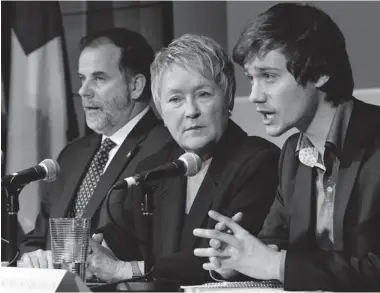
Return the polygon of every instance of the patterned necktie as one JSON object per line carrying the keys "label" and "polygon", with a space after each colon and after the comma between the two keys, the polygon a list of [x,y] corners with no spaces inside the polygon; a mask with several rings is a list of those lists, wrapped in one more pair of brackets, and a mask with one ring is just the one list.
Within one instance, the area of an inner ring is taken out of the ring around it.
{"label": "patterned necktie", "polygon": [[95,155],[85,176],[82,182],[77,194],[77,198],[75,203],[74,214],[76,218],[81,217],[83,212],[91,197],[103,172],[103,170],[108,160],[108,155],[111,149],[116,145],[113,141],[108,138],[106,138],[102,143],[98,151]]}

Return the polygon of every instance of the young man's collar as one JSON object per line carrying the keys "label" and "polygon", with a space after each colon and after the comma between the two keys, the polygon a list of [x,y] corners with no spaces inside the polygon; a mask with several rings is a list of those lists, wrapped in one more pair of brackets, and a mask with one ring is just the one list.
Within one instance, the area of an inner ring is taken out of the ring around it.
{"label": "young man's collar", "polygon": [[339,156],[343,148],[343,145],[348,126],[351,116],[353,108],[353,100],[349,100],[338,105],[333,121],[332,121],[326,141],[326,144],[331,143],[336,149],[336,155]]}
{"label": "young man's collar", "polygon": [[[353,100],[349,100],[338,105],[329,128],[327,136],[325,143],[325,147],[332,151],[338,158],[343,148],[344,139],[346,134],[352,111],[353,107]],[[296,156],[298,156],[301,149],[306,148],[316,148],[306,134],[300,133],[296,149]]]}

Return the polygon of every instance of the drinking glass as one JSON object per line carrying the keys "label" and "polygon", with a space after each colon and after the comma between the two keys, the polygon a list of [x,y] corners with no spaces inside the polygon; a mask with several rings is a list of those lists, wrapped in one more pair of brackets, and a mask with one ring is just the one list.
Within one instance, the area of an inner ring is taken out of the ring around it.
{"label": "drinking glass", "polygon": [[51,239],[51,249],[54,268],[67,270],[80,276],[85,281],[86,267],[86,263],[88,252],[90,232],[90,226],[91,220],[88,218],[50,218],[49,223]]}

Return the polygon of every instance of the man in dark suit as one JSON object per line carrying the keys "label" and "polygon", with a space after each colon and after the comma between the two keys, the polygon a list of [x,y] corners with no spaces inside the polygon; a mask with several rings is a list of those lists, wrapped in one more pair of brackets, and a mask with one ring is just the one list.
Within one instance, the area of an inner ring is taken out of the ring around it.
{"label": "man in dark suit", "polygon": [[[78,74],[82,84],[78,94],[81,96],[87,124],[95,133],[79,139],[69,144],[63,149],[58,158],[62,173],[54,183],[49,185],[50,190],[41,202],[40,212],[36,220],[35,229],[27,234],[21,245],[23,267],[52,267],[50,245],[49,218],[70,217],[80,217],[91,218],[91,231],[93,232],[99,223],[100,211],[105,209],[104,198],[108,190],[116,181],[133,174],[138,162],[159,150],[171,137],[162,123],[155,115],[149,105],[151,100],[149,67],[154,57],[153,49],[140,34],[126,29],[113,28],[82,38],[78,70]],[[120,194],[112,194],[112,198],[117,198]]]}
{"label": "man in dark suit", "polygon": [[[217,270],[224,278],[230,278],[238,272],[256,279],[277,279],[283,281],[285,290],[310,290],[349,291],[380,290],[380,175],[380,108],[357,100],[352,95],[354,85],[344,38],[340,30],[330,17],[316,7],[291,3],[277,4],[262,14],[244,30],[234,50],[234,60],[243,66],[252,84],[251,100],[262,115],[267,133],[276,137],[295,127],[301,132],[290,136],[283,146],[279,167],[280,182],[276,197],[257,239],[230,219],[211,210],[210,217],[220,222],[211,230],[194,230],[195,235],[211,239],[209,249],[200,249],[195,251],[196,256],[209,257],[210,262],[204,265],[205,269]],[[227,225],[232,231],[233,235],[221,232]],[[221,249],[221,243],[228,243]]]}
{"label": "man in dark suit", "polygon": [[118,220],[102,228],[102,232],[110,245],[112,234],[117,247],[124,247],[125,253],[140,248],[143,255],[139,258],[124,255],[121,260],[138,260],[138,266],[133,266],[132,262],[121,262],[110,259],[107,263],[97,258],[102,254],[95,246],[96,254],[89,256],[88,269],[101,279],[107,281],[130,278],[145,270],[143,259],[147,260],[146,245],[152,244],[153,248],[154,271],[152,276],[176,280],[183,284],[203,283],[211,279],[209,274],[202,269],[202,260],[193,255],[193,249],[200,246],[204,247],[208,246],[208,241],[198,239],[191,233],[195,227],[213,227],[215,223],[206,216],[210,207],[230,216],[237,215],[242,226],[257,236],[273,201],[278,182],[277,171],[279,148],[262,138],[249,136],[228,117],[233,108],[235,93],[235,82],[234,67],[231,59],[215,41],[207,37],[190,34],[186,34],[176,39],[167,47],[160,50],[151,66],[152,86],[152,93],[157,108],[174,139],[159,152],[147,158],[138,165],[138,171],[148,170],[157,166],[176,160],[185,152],[192,152],[200,157],[200,169],[198,173],[190,177],[181,176],[159,180],[150,184],[148,188],[154,206],[152,234],[146,234],[147,230],[141,210],[141,204],[145,194],[145,188],[140,186],[128,190],[128,198],[123,202],[114,202],[111,207],[111,216],[119,215]]}

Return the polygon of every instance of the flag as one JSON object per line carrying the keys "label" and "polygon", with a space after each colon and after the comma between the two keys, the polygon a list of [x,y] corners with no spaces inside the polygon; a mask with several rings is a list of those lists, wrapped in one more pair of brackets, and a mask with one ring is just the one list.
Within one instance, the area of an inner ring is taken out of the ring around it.
{"label": "flag", "polygon": [[[41,1],[37,2],[29,1],[12,2],[11,45],[11,53],[9,102],[7,116],[7,139],[6,170],[7,174],[19,171],[36,165],[46,158],[56,158],[69,139],[75,137],[78,132],[73,106],[64,44],[63,31],[59,2],[55,1]],[[19,197],[20,209],[18,216],[19,222],[25,233],[33,229],[36,217],[39,211],[40,197],[43,185],[37,182],[32,182],[24,188]]]}

